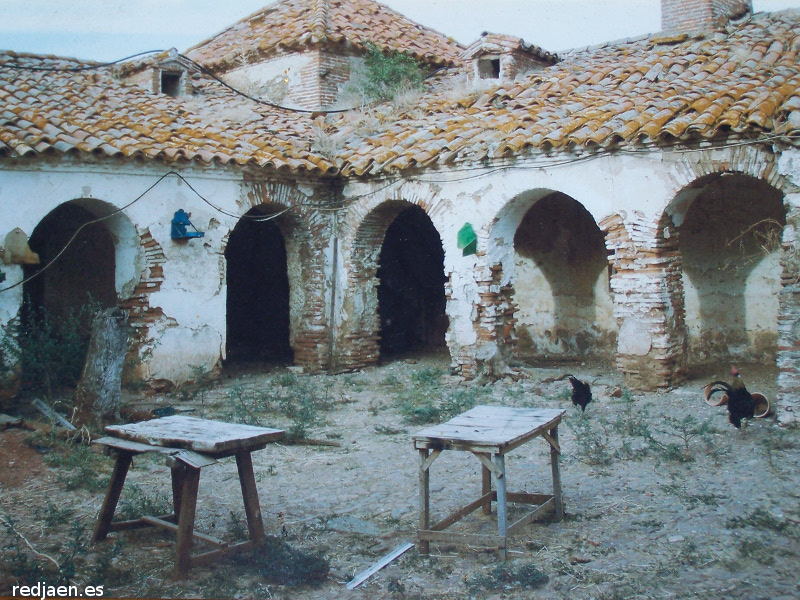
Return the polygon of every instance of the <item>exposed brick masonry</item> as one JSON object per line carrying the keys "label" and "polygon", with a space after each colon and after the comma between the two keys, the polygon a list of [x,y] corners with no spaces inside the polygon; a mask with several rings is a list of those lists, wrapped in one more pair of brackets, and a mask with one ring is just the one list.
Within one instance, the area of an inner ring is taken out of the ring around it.
{"label": "exposed brick masonry", "polygon": [[701,30],[705,31],[717,29],[732,18],[740,16],[747,12],[752,12],[752,0],[662,0],[662,30],[669,31],[687,32]]}
{"label": "exposed brick masonry", "polygon": [[621,325],[626,319],[634,319],[644,324],[652,341],[650,351],[644,355],[618,353],[617,366],[631,386],[638,389],[669,387],[685,376],[685,313],[682,289],[680,256],[677,247],[677,234],[667,238],[659,234],[659,228],[648,223],[640,216],[634,214],[626,224],[619,215],[613,215],[603,220],[599,225],[606,234],[607,245],[612,254],[613,273],[611,279],[611,286],[614,297],[615,316]]}

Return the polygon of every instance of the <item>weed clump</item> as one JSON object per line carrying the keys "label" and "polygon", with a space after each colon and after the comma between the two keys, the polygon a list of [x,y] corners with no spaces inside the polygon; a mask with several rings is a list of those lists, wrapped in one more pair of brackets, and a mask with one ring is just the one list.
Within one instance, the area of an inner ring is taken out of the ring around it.
{"label": "weed clump", "polygon": [[60,443],[52,445],[52,452],[46,455],[44,460],[48,465],[63,470],[58,474],[58,479],[68,491],[83,489],[91,491],[98,491],[105,488],[107,481],[100,476],[104,464],[100,457],[88,445],[71,443],[68,445]]}
{"label": "weed clump", "polygon": [[424,68],[410,54],[403,52],[383,52],[375,43],[367,42],[363,68],[355,72],[352,81],[344,87],[345,94],[357,96],[363,105],[375,102],[393,101],[407,94],[421,89],[425,76]]}
{"label": "weed clump", "polygon": [[443,386],[441,380],[443,373],[442,369],[432,368],[425,368],[413,374],[411,378],[412,385],[402,389],[397,397],[399,411],[404,417],[406,423],[417,425],[445,421],[475,406],[480,397],[489,393],[485,388],[473,387],[462,387],[451,389]]}
{"label": "weed clump", "polygon": [[310,585],[314,586],[319,585],[326,580],[330,568],[327,559],[319,552],[309,553],[293,548],[285,542],[272,536],[268,536],[264,547],[253,554],[251,560],[257,567],[260,575],[272,584],[291,586]]}
{"label": "weed clump", "polygon": [[329,387],[325,387],[322,391],[308,378],[300,378],[291,373],[285,373],[271,379],[257,389],[236,386],[227,394],[230,404],[228,420],[245,424],[266,427],[276,427],[273,419],[288,420],[290,424],[286,430],[286,438],[291,439],[301,439],[306,438],[310,428],[324,420],[324,412],[330,408],[332,403],[328,397]]}
{"label": "weed clump", "polygon": [[130,482],[123,490],[117,513],[122,520],[129,519],[134,519],[146,515],[162,515],[171,513],[173,509],[171,500],[166,493],[160,492],[149,493],[137,485]]}
{"label": "weed clump", "polygon": [[482,590],[501,590],[522,589],[533,590],[542,588],[549,581],[549,577],[538,569],[532,562],[524,565],[513,566],[506,564],[497,565],[489,573],[470,578],[467,582],[467,588],[473,595]]}
{"label": "weed clump", "polygon": [[37,309],[26,303],[23,311],[27,318],[13,320],[5,327],[0,335],[0,360],[4,377],[8,379],[18,365],[21,369],[21,388],[31,394],[39,393],[51,398],[63,388],[75,386],[79,380],[85,360],[94,317],[101,309],[100,304],[91,301],[78,309],[72,310],[63,315],[56,315],[41,307]]}

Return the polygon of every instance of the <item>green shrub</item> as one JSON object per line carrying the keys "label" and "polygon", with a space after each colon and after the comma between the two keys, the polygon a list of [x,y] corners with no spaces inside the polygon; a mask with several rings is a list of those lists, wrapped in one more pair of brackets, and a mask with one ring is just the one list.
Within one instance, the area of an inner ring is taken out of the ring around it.
{"label": "green shrub", "polygon": [[7,378],[17,365],[22,366],[22,388],[33,394],[40,393],[51,399],[60,388],[75,386],[79,380],[86,357],[91,331],[91,322],[101,308],[98,303],[90,301],[82,307],[62,315],[53,314],[43,307],[35,308],[29,304],[24,308],[28,318],[12,320],[0,334],[0,360],[2,364],[2,377]]}
{"label": "green shrub", "polygon": [[549,581],[549,577],[538,569],[533,562],[525,565],[514,566],[507,564],[496,565],[488,574],[474,576],[467,580],[467,587],[473,595],[481,590],[492,590],[508,592],[512,590],[527,589],[533,590],[541,588]]}
{"label": "green shrub", "polygon": [[363,94],[371,101],[391,101],[400,93],[407,90],[420,89],[425,76],[424,72],[420,64],[409,54],[402,52],[384,52],[370,41],[367,45],[367,52],[365,58],[363,77],[361,84]]}
{"label": "green shrub", "polygon": [[71,443],[67,444],[60,443],[53,446],[53,451],[45,457],[45,462],[50,466],[59,469],[58,479],[65,487],[69,491],[77,489],[85,489],[91,491],[97,491],[103,489],[107,484],[107,480],[99,474],[103,463],[102,459],[88,445]]}

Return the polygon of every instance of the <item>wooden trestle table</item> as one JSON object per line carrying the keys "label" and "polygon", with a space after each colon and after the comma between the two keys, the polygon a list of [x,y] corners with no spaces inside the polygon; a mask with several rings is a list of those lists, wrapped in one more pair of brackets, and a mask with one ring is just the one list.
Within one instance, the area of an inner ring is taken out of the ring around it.
{"label": "wooden trestle table", "polygon": [[[274,429],[222,422],[178,415],[125,425],[107,426],[104,431],[110,436],[94,440],[116,454],[116,462],[108,489],[93,534],[93,541],[104,540],[109,532],[154,527],[161,527],[177,533],[176,553],[173,575],[176,579],[187,579],[190,567],[210,564],[222,557],[238,554],[264,545],[266,540],[250,453],[284,437],[284,431]],[[217,463],[217,459],[235,455],[250,539],[234,545],[194,531],[194,525],[201,468]],[[171,515],[145,516],[127,521],[112,521],[121,494],[128,470],[134,456],[146,452],[159,452],[167,455],[167,463],[171,468],[173,507],[175,511]],[[192,557],[190,552],[195,538],[218,548]]]}
{"label": "wooden trestle table", "polygon": [[[553,510],[557,520],[563,519],[564,509],[561,491],[560,468],[560,447],[558,439],[558,425],[566,411],[559,409],[532,409],[495,406],[478,406],[444,423],[426,428],[413,435],[414,444],[419,453],[420,508],[418,534],[421,552],[428,553],[430,542],[439,542],[500,548],[505,559],[507,555],[508,538],[548,510]],[[471,452],[482,462],[482,486],[479,498],[431,526],[430,521],[430,476],[431,466],[444,450],[458,450]],[[543,438],[550,446],[550,458],[553,483],[553,494],[511,493],[506,490],[505,454],[538,437]],[[496,502],[498,535],[455,533],[444,531],[479,508],[486,514],[490,514],[492,501]],[[536,505],[537,507],[509,525],[507,502]],[[492,479],[496,484],[492,490]]]}

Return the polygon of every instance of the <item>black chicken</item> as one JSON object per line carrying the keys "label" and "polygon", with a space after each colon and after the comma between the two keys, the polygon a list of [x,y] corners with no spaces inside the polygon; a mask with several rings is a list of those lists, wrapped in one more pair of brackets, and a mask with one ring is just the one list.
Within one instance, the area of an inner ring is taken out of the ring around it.
{"label": "black chicken", "polygon": [[592,400],[592,396],[589,384],[582,381],[571,375],[568,378],[573,388],[571,396],[573,405],[580,406],[583,412],[585,412],[586,407]]}
{"label": "black chicken", "polygon": [[746,387],[737,369],[733,366],[730,372],[732,379],[732,384],[722,381],[716,381],[711,383],[711,391],[724,391],[728,397],[727,408],[729,412],[729,422],[737,428],[741,428],[742,420],[753,418],[755,410],[755,402],[752,396]]}

